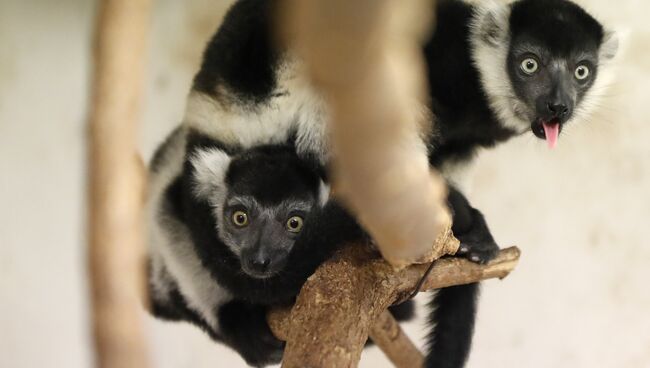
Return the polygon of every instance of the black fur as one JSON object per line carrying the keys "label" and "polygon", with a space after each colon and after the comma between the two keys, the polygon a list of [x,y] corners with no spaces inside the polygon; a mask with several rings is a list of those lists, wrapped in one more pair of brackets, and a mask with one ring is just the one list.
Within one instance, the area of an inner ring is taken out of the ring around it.
{"label": "black fur", "polygon": [[224,305],[219,308],[218,314],[224,342],[235,350],[243,357],[249,365],[256,366],[264,366],[270,363],[278,363],[282,358],[283,350],[285,344],[274,336],[269,327],[266,321],[267,307],[259,304],[253,304],[239,300],[235,300]]}
{"label": "black fur", "polygon": [[[212,215],[209,204],[196,198],[193,192],[193,168],[190,162],[186,160],[182,181],[182,196],[175,199],[182,202],[178,219],[186,224],[190,230],[196,250],[205,268],[209,270],[217,282],[236,294],[238,298],[251,302],[270,305],[291,302],[308,276],[343,243],[364,238],[364,234],[354,218],[342,207],[334,201],[329,201],[323,208],[312,211],[305,221],[306,225],[296,241],[288,260],[291,267],[272,277],[264,279],[253,278],[242,272],[239,259],[218,239],[215,230],[216,219]],[[237,190],[245,190],[261,200],[276,204],[286,192],[296,194],[309,191],[316,195],[319,188],[319,179],[316,173],[312,172],[309,165],[299,160],[290,146],[255,147],[256,152],[271,155],[282,155],[286,158],[284,167],[271,166],[259,166],[257,162],[245,158],[233,163],[226,178],[226,185],[233,186],[232,178],[238,175]],[[196,148],[190,140],[188,144],[188,158]],[[265,178],[272,178],[275,180],[261,182],[257,179],[266,173]],[[211,146],[206,139],[202,141],[201,149]]]}
{"label": "black fur", "polygon": [[452,233],[462,242],[456,255],[461,255],[477,263],[485,263],[494,258],[498,251],[498,246],[493,238],[482,213],[470,205],[469,201],[465,198],[463,194],[454,187],[449,185],[448,203],[453,215]]}
{"label": "black fur", "polygon": [[[229,165],[223,185],[253,196],[260,202],[271,204],[279,203],[282,199],[304,196],[318,198],[321,182],[318,170],[314,170],[312,164],[299,159],[291,144],[256,147],[244,152],[239,152],[201,135],[190,132],[187,139],[186,158],[182,174],[167,187],[158,221],[164,221],[165,217],[170,217],[187,228],[191,237],[191,243],[204,268],[208,270],[215,281],[230,292],[234,300],[220,306],[215,306],[215,313],[219,321],[220,331],[213,330],[202,316],[188,305],[174,282],[168,285],[171,290],[166,301],[152,300],[152,313],[159,318],[193,323],[208,333],[211,338],[224,343],[238,352],[250,365],[259,366],[277,362],[281,358],[284,345],[272,335],[266,322],[266,312],[269,306],[292,303],[307,277],[342,244],[354,241],[365,241],[365,234],[351,215],[334,201],[327,202],[324,207],[312,210],[305,220],[305,225],[289,254],[288,266],[276,275],[263,279],[253,278],[242,271],[240,260],[217,236],[216,220],[207,200],[197,198],[194,188],[195,168],[189,160],[198,149],[219,148],[230,152],[234,157]],[[158,152],[159,165],[164,159],[165,152]],[[408,305],[401,309],[402,314],[408,314]],[[163,149],[171,144],[169,138]]]}
{"label": "black fur", "polygon": [[510,26],[511,34],[520,37],[530,37],[544,44],[544,48],[556,56],[569,57],[577,50],[588,49],[598,49],[603,42],[604,32],[603,26],[582,8],[576,4],[565,0],[527,0],[513,3],[510,18]]}
{"label": "black fur", "polygon": [[[595,79],[598,61],[597,54],[604,37],[603,27],[579,6],[566,0],[520,0],[513,3],[508,25],[511,39],[507,65],[502,66],[507,71],[514,90],[519,99],[534,107],[537,118],[526,116],[536,136],[545,138],[541,123],[558,116],[547,116],[546,106],[555,99],[558,79],[575,92],[576,100],[566,103],[570,110],[579,101]],[[431,107],[437,119],[438,133],[432,137],[429,159],[433,166],[444,169],[444,165],[468,161],[479,148],[489,148],[514,136],[516,132],[505,126],[488,104],[487,92],[480,79],[478,70],[471,55],[470,24],[475,9],[472,5],[456,0],[442,0],[437,2],[437,18],[436,31],[424,47],[431,93]],[[478,292],[478,283],[439,290],[432,303],[437,307],[430,317],[430,322],[436,326],[429,338],[430,353],[427,358],[427,367],[462,367],[469,353],[474,322]],[[483,264],[493,258],[498,248],[481,213],[472,207],[462,194],[450,187],[449,204],[453,212],[453,232],[461,242],[460,255]],[[542,62],[560,58],[568,60],[569,70],[560,76],[540,75],[537,88],[527,85],[527,79],[514,75],[521,61],[513,45],[521,46],[529,42],[540,46],[547,55],[540,56]],[[592,78],[584,82],[575,81],[571,68],[583,64],[589,65]],[[483,41],[488,41],[497,35],[487,32]],[[559,121],[563,125],[570,117],[570,112]]]}
{"label": "black fur", "polygon": [[[273,2],[264,0],[239,0],[227,13],[222,24],[207,46],[203,56],[203,60],[199,73],[195,76],[193,89],[221,99],[226,96],[219,96],[216,86],[223,83],[241,99],[251,102],[259,102],[268,98],[274,90],[276,86],[275,72],[279,62],[277,48],[272,45],[271,26],[271,14]],[[237,101],[226,101],[231,104]]]}
{"label": "black fur", "polygon": [[[270,306],[292,303],[307,277],[341,245],[353,241],[366,241],[366,235],[349,213],[334,201],[329,201],[324,207],[313,210],[305,220],[305,225],[289,255],[288,267],[276,275],[265,279],[253,278],[242,272],[239,258],[217,237],[215,220],[208,203],[196,197],[193,190],[194,166],[186,160],[183,173],[167,187],[162,213],[183,224],[189,229],[193,246],[203,265],[217,282],[231,292],[234,300],[221,306],[215,306],[215,312],[219,320],[220,330],[216,331],[207,324],[200,314],[189,307],[175,284],[171,283],[167,301],[163,303],[153,298],[152,303],[152,313],[159,318],[175,321],[187,321],[206,331],[210,337],[234,349],[251,365],[258,366],[276,362],[281,358],[284,344],[273,336],[266,322],[266,312]],[[320,180],[317,172],[312,170],[310,164],[297,159],[294,149],[289,145],[255,147],[247,152],[237,154],[229,166],[224,185],[237,187],[238,191],[254,195],[260,202],[277,203],[289,193],[297,195],[308,192],[314,196],[318,195]],[[192,157],[195,150],[214,148],[224,149],[222,144],[190,132],[186,157]],[[414,306],[411,300],[390,308],[397,320],[411,319],[414,313]],[[265,161],[264,156],[272,157],[271,164]]]}
{"label": "black fur", "polygon": [[[442,0],[437,3],[437,20],[435,33],[424,46],[431,97],[431,107],[437,119],[438,134],[433,136],[430,145],[435,148],[430,152],[429,159],[432,166],[440,168],[445,164],[470,160],[479,148],[489,148],[514,136],[515,132],[503,126],[489,106],[486,94],[481,84],[478,71],[472,60],[470,42],[470,24],[474,10],[470,4],[454,0]],[[477,284],[440,289],[431,302],[432,312],[428,320],[433,327],[428,337],[427,367],[463,367],[470,350],[479,288]],[[451,186],[447,202],[453,214],[453,232],[461,241],[461,249],[464,256],[484,263],[493,257],[498,249],[479,211],[471,207],[463,195]]]}
{"label": "black fur", "polygon": [[[429,322],[433,327],[428,336],[428,343],[429,353],[426,359],[425,367],[433,367],[454,368],[463,367],[468,356],[471,345],[479,292],[479,283],[475,283],[439,289],[429,304],[432,312],[429,316]],[[452,212],[453,218],[452,232],[460,240],[461,244],[458,254],[478,263],[484,263],[490,260],[495,256],[499,249],[493,238],[481,213],[470,205],[466,198],[457,189],[449,185],[448,204]]]}
{"label": "black fur", "polygon": [[[234,335],[224,339],[252,361],[261,361],[255,346],[261,346],[262,353],[271,359],[277,349],[276,341],[254,343],[236,336],[239,325],[263,338],[268,328],[260,316],[266,305],[290,301],[296,294],[305,278],[343,242],[351,238],[361,239],[365,236],[352,216],[334,202],[313,213],[292,251],[291,269],[262,281],[245,276],[237,259],[227,247],[215,247],[214,220],[207,204],[197,200],[192,193],[192,166],[186,161],[183,175],[168,190],[167,195],[173,215],[191,229],[193,242],[204,265],[218,283],[239,294],[237,304],[228,307],[219,318]],[[514,136],[515,131],[505,127],[489,107],[485,89],[481,84],[478,71],[471,58],[469,24],[474,10],[472,6],[457,0],[439,0],[437,11],[437,31],[423,47],[431,92],[430,105],[437,119],[437,131],[431,136],[429,160],[432,166],[442,169],[448,164],[469,161],[479,148],[491,147]],[[278,83],[277,76],[283,53],[273,45],[270,35],[271,10],[276,2],[272,0],[239,0],[227,14],[223,24],[207,46],[201,68],[194,81],[193,90],[207,94],[224,105],[245,103],[252,109],[283,93]],[[441,289],[433,302],[437,307],[430,320],[437,326],[432,333],[427,366],[446,367],[462,367],[467,357],[471,343],[478,292],[478,284]],[[568,33],[572,44],[598,46],[604,37],[602,27],[579,8],[563,0],[520,0],[513,6],[510,26],[514,37],[544,38],[550,35]],[[453,232],[461,241],[461,255],[477,262],[485,262],[491,259],[498,249],[481,213],[472,207],[461,193],[451,188],[448,202],[454,214]],[[187,158],[198,148],[217,147],[231,154],[241,151],[241,147],[230,147],[197,133],[189,132]],[[567,16],[585,32],[556,28],[549,32],[553,23],[542,21],[551,9]],[[324,179],[326,171],[317,157],[301,157],[306,165]],[[177,314],[163,310],[171,318],[178,317],[192,321],[191,311],[179,301]],[[280,188],[275,184],[257,194],[274,197]],[[563,52],[564,41],[547,43],[549,48]],[[411,307],[407,305],[392,308],[398,316]],[[278,149],[293,149],[293,138]],[[161,160],[158,153],[151,164],[155,170]],[[246,315],[236,314],[241,310],[256,316],[246,321]],[[224,86],[230,93],[222,94],[219,86]],[[311,184],[295,187],[298,192]],[[195,318],[193,322],[201,327],[201,321]],[[496,35],[486,34],[486,39]]]}
{"label": "black fur", "polygon": [[470,51],[470,33],[469,25],[474,9],[464,2],[455,0],[438,0],[436,30],[432,37],[425,45],[423,50],[425,55],[431,96],[431,107],[437,119],[438,134],[433,136],[431,144],[435,148],[430,155],[430,161],[433,166],[440,168],[442,164],[454,160],[467,161],[480,147],[491,147],[512,137],[515,133],[502,125],[489,107],[484,90],[479,79],[479,73],[472,61]]}
{"label": "black fur", "polygon": [[408,300],[404,302],[390,307],[389,308],[390,312],[397,321],[408,321],[414,318],[416,313],[415,308],[415,304],[412,300]]}
{"label": "black fur", "polygon": [[444,288],[439,290],[430,305],[433,311],[429,317],[429,323],[435,327],[430,332],[428,337],[430,354],[426,357],[425,367],[446,368],[456,368],[464,366],[470,351],[473,332],[479,287],[477,283]]}
{"label": "black fur", "polygon": [[[429,158],[432,166],[440,168],[445,164],[470,160],[479,148],[489,148],[514,136],[516,132],[503,126],[489,106],[485,91],[480,81],[479,72],[473,63],[470,44],[470,24],[474,10],[470,4],[454,0],[438,1],[436,31],[424,47],[431,95],[431,107],[437,119],[438,134],[432,137],[431,146],[435,148],[430,152]],[[432,312],[429,317],[429,322],[433,327],[428,336],[428,351],[425,367],[462,367],[467,359],[471,345],[479,287],[477,283],[440,289],[431,301]],[[450,187],[448,203],[453,215],[453,232],[461,241],[461,255],[482,263],[492,259],[498,250],[481,213],[470,206],[465,197],[456,188]]]}
{"label": "black fur", "polygon": [[[309,166],[296,155],[293,149],[275,145],[255,148],[254,154],[244,153],[230,164],[224,184],[230,189],[231,193],[249,195],[255,197],[257,201],[271,205],[277,204],[288,196],[302,197],[301,196],[317,198],[319,194],[320,178]],[[260,154],[271,157],[271,160],[266,160]],[[265,178],[263,185],[260,185],[260,178]]]}

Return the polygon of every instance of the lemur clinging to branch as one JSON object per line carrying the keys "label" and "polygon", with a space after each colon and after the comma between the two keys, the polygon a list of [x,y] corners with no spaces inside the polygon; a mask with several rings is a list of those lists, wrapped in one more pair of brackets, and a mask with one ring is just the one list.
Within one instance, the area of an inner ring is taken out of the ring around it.
{"label": "lemur clinging to branch", "polygon": [[[479,148],[493,146],[527,130],[554,146],[562,129],[570,122],[584,116],[602,93],[609,76],[607,69],[617,50],[616,37],[580,7],[566,0],[520,0],[510,5],[488,2],[472,5],[456,0],[437,1],[438,27],[423,49],[428,68],[431,97],[430,108],[436,117],[434,133],[428,140],[430,162],[453,182],[457,166],[469,163]],[[300,61],[292,59],[288,51],[272,43],[271,11],[276,0],[241,0],[234,5],[206,49],[201,68],[194,81],[178,142],[158,168],[162,187],[170,187],[179,177],[189,184],[187,166],[196,151],[206,144],[234,154],[261,145],[290,145],[304,162],[325,170],[329,160],[326,134],[328,117],[326,105],[300,73]],[[478,288],[475,284],[439,290],[432,302],[436,307],[431,315],[432,331],[427,366],[462,367],[467,357],[471,341]],[[454,214],[453,232],[461,241],[461,254],[476,262],[488,262],[498,249],[480,212],[472,207],[462,193],[452,188],[448,202]],[[209,276],[209,271],[201,283],[217,289],[222,287],[218,278]],[[195,264],[184,272],[190,275],[199,275],[204,266]],[[213,310],[204,305],[198,314],[208,319]],[[184,296],[191,293],[180,287],[177,291]],[[170,272],[172,278],[181,277]]]}

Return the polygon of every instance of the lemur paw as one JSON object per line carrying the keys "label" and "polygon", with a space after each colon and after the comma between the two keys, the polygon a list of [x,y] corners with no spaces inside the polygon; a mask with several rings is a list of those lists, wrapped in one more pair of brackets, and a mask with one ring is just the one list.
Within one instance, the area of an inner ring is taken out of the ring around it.
{"label": "lemur paw", "polygon": [[253,337],[252,335],[249,343],[250,345],[245,348],[239,349],[240,354],[247,364],[253,367],[263,367],[268,365],[277,364],[281,362],[283,355],[284,347],[285,343],[279,340],[269,331],[261,331],[260,335]]}
{"label": "lemur paw", "polygon": [[279,363],[281,361],[285,344],[274,336],[270,329],[266,320],[266,307],[241,301],[232,301],[220,307],[219,314],[219,322],[221,326],[221,334],[224,342],[240,354],[247,364],[254,367],[263,367],[267,365]]}
{"label": "lemur paw", "polygon": [[461,243],[459,248],[456,254],[456,256],[462,257],[476,263],[483,264],[487,263],[491,260],[497,255],[499,248],[497,244],[493,242],[467,242],[460,239]]}
{"label": "lemur paw", "polygon": [[284,352],[284,343],[273,336],[269,336],[267,337],[262,337],[253,342],[256,346],[255,350],[250,350],[246,352],[240,352],[247,364],[253,367],[264,367],[268,365],[281,363],[282,359],[282,356]]}

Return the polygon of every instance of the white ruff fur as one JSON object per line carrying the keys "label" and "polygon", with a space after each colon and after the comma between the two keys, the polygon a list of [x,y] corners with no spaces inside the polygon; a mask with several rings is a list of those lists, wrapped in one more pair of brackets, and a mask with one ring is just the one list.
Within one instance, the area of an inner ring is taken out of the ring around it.
{"label": "white ruff fur", "polygon": [[[153,270],[157,273],[164,268],[176,283],[180,292],[187,302],[189,307],[198,313],[212,329],[219,332],[219,324],[216,315],[217,307],[231,300],[230,294],[212,278],[209,271],[204,268],[192,245],[188,240],[190,236],[186,227],[181,223],[161,213],[162,205],[166,188],[181,172],[185,153],[186,131],[181,131],[174,138],[163,158],[163,164],[158,172],[152,174],[150,179],[151,185],[147,211],[150,233],[149,245]],[[153,278],[154,297],[163,301],[167,300],[170,286],[168,278]]]}
{"label": "white ruff fur", "polygon": [[600,48],[599,53],[598,73],[594,83],[585,94],[581,102],[577,105],[571,122],[577,125],[589,119],[599,106],[601,101],[606,95],[607,91],[614,82],[616,73],[616,62],[620,55],[620,33],[612,30],[607,30],[605,34],[605,38]]}
{"label": "white ruff fur", "polygon": [[[508,5],[495,1],[485,1],[475,6],[475,11],[470,27],[470,37],[472,61],[477,68],[491,108],[504,126],[513,129],[517,132],[526,131],[530,126],[530,122],[520,119],[515,112],[517,108],[522,108],[521,104],[514,91],[506,70],[508,52],[510,41],[509,23],[510,9]],[[485,36],[489,32],[492,36]]]}
{"label": "white ruff fur", "polygon": [[218,89],[228,103],[223,103],[208,95],[194,91],[189,94],[184,121],[187,126],[224,143],[249,148],[257,145],[282,143],[286,141],[292,133],[296,133],[296,148],[299,155],[315,154],[323,163],[327,161],[327,144],[325,104],[306,80],[297,62],[288,60],[278,69],[278,86],[268,101],[257,104],[243,102],[221,85]]}
{"label": "white ruff fur", "polygon": [[471,185],[471,173],[475,160],[450,160],[445,162],[440,169],[442,176],[457,189],[463,193],[468,193]]}
{"label": "white ruff fur", "polygon": [[195,186],[194,191],[198,198],[208,201],[212,209],[212,213],[216,220],[216,230],[223,242],[238,256],[240,256],[240,249],[232,246],[232,240],[222,237],[226,234],[223,230],[223,211],[225,199],[227,192],[225,185],[226,174],[231,161],[231,157],[223,151],[216,148],[199,150],[194,153],[191,159],[191,163],[195,170],[195,176],[193,180]]}
{"label": "white ruff fur", "polygon": [[225,176],[231,160],[227,153],[219,149],[213,148],[214,149],[200,150],[194,153],[190,161],[195,170],[195,177],[193,178],[194,186],[194,193],[200,198],[209,200],[212,205],[221,205],[226,194],[223,185],[225,181]]}

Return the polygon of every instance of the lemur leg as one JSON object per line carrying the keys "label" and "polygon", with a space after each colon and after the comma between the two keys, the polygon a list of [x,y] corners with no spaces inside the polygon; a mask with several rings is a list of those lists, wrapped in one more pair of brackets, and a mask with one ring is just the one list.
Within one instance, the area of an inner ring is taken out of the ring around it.
{"label": "lemur leg", "polygon": [[248,364],[255,367],[260,367],[281,362],[285,344],[273,335],[267,323],[266,316],[267,308],[259,305],[255,305],[241,301],[231,301],[220,308],[218,314],[220,326],[221,337],[225,343],[239,353],[246,362]]}
{"label": "lemur leg", "polygon": [[453,218],[452,231],[461,243],[458,251],[456,255],[464,257],[474,262],[483,264],[494,258],[498,252],[499,248],[492,236],[482,213],[471,206],[465,196],[456,189],[451,186],[449,187],[448,204],[452,212]]}
{"label": "lemur leg", "polygon": [[425,362],[425,368],[463,368],[470,352],[479,292],[479,283],[472,284],[453,286],[438,290],[428,305],[431,310],[428,321],[431,327],[431,331],[427,337],[428,353]]}
{"label": "lemur leg", "polygon": [[[469,354],[473,335],[479,290],[479,283],[473,283],[440,289],[434,296],[430,304],[431,312],[429,320],[432,329],[428,337],[429,352],[426,358],[425,367],[438,368],[460,368],[464,366]],[[462,244],[456,256],[465,257],[474,262],[484,263],[494,258],[499,249],[491,234],[483,216],[479,211],[472,207],[462,193],[450,186],[449,188],[448,203],[453,215],[452,231]]]}

